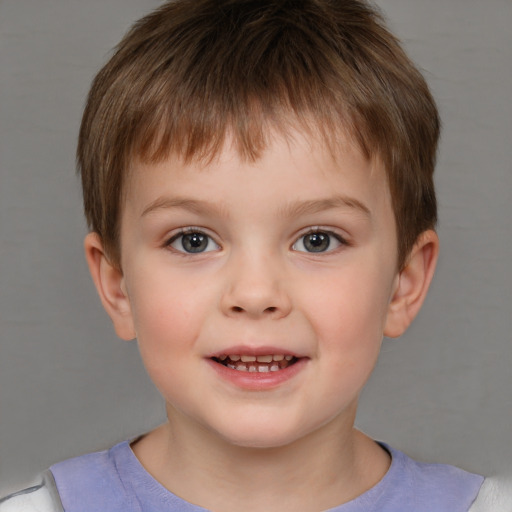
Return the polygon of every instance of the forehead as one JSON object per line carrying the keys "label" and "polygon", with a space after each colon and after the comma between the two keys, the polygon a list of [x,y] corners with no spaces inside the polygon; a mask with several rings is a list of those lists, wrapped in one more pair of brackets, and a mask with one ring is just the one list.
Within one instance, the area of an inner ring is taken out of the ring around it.
{"label": "forehead", "polygon": [[134,161],[125,186],[123,211],[127,206],[141,214],[159,204],[168,204],[175,199],[194,198],[209,202],[228,203],[230,198],[243,197],[247,205],[251,202],[276,202],[307,201],[313,199],[325,200],[335,196],[351,197],[352,204],[370,203],[376,208],[381,202],[383,207],[392,206],[384,167],[377,158],[369,159],[349,137],[337,136],[336,145],[309,132],[295,131],[284,134],[275,132],[270,133],[265,149],[254,159],[245,158],[238,150],[235,139],[228,138],[220,151],[207,157],[198,157],[187,161],[178,155],[170,155],[157,163]]}

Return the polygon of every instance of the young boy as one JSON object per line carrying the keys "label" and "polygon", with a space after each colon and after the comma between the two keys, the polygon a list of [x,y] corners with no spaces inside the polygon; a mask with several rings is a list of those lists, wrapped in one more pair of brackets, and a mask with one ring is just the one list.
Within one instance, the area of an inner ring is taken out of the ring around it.
{"label": "young boy", "polygon": [[437,111],[427,85],[372,7],[360,0],[175,0],[137,23],[93,82],[83,119],[77,152],[90,231],[85,240],[86,257],[96,288],[120,338],[137,340],[148,373],[166,401],[168,422],[158,429],[108,450],[56,464],[46,475],[45,484],[2,502],[0,510],[63,510],[67,512],[211,511],[467,512],[479,492],[483,478],[449,466],[422,464],[354,429],[358,397],[375,364],[383,336],[399,337],[419,312],[434,272],[439,245],[435,230],[436,202],[432,178],[439,130]]}

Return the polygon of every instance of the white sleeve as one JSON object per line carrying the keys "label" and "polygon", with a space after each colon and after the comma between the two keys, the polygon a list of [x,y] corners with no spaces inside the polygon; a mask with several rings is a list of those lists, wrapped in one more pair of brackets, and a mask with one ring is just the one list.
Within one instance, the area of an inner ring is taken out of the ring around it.
{"label": "white sleeve", "polygon": [[486,478],[475,501],[468,512],[512,512],[512,477],[499,476],[501,477],[492,477]]}
{"label": "white sleeve", "polygon": [[6,497],[0,500],[0,512],[64,512],[52,475],[49,471],[44,474],[43,483],[37,486],[26,489]]}

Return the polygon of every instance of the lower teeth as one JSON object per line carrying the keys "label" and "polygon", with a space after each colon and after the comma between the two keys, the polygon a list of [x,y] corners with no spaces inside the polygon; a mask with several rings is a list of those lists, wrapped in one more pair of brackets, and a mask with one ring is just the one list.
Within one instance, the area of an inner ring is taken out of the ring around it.
{"label": "lower teeth", "polygon": [[275,372],[281,369],[278,365],[267,366],[269,365],[252,365],[248,367],[243,364],[236,365],[229,363],[226,366],[231,369],[237,370],[237,371],[265,373],[268,372]]}
{"label": "lower teeth", "polygon": [[254,373],[276,372],[285,368],[292,364],[296,361],[295,358],[287,358],[278,362],[273,360],[272,363],[246,363],[239,361],[234,361],[228,358],[222,359],[218,358],[214,359],[219,363],[231,369],[239,371]]}

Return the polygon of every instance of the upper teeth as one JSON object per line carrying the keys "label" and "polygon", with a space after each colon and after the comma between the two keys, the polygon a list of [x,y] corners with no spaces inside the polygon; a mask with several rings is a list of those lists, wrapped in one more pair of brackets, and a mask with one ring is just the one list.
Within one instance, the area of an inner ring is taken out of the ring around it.
{"label": "upper teeth", "polygon": [[249,372],[276,372],[289,366],[294,358],[292,355],[276,354],[259,355],[259,356],[243,354],[233,354],[229,355],[223,354],[216,357],[221,361],[223,365],[235,370]]}
{"label": "upper teeth", "polygon": [[222,355],[218,358],[223,361],[228,358],[234,362],[240,361],[245,362],[252,362],[269,363],[273,361],[283,361],[285,358],[288,362],[294,357],[290,355],[277,354],[275,355],[259,355],[261,356],[245,355],[233,354],[231,355]]}

